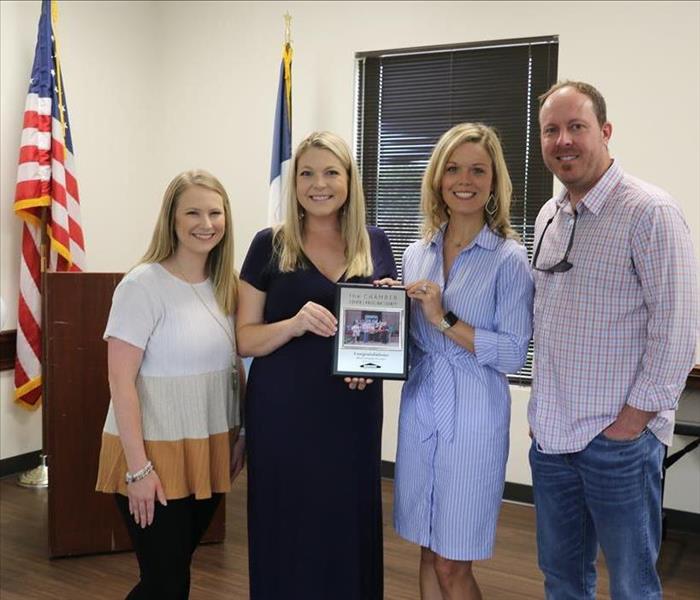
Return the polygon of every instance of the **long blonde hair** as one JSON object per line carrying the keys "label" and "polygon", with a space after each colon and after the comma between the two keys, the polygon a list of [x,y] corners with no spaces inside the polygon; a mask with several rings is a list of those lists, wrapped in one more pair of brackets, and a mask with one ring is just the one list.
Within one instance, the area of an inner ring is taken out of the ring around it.
{"label": "long blonde hair", "polygon": [[370,243],[365,223],[365,201],[358,171],[347,144],[339,137],[331,132],[313,132],[301,142],[295,151],[289,186],[286,192],[286,213],[284,222],[274,231],[274,248],[279,257],[279,270],[285,273],[304,266],[301,259],[303,251],[303,218],[300,213],[296,187],[296,175],[299,159],[305,151],[312,147],[329,151],[338,159],[345,170],[348,178],[348,198],[339,212],[339,219],[342,237],[345,243],[346,279],[357,276],[370,276],[373,271]]}
{"label": "long blonde hair", "polygon": [[422,180],[421,195],[421,208],[423,215],[422,233],[425,240],[430,239],[449,218],[447,206],[441,194],[441,181],[445,171],[446,164],[456,148],[465,143],[475,143],[481,145],[489,155],[493,166],[493,193],[497,208],[493,216],[484,211],[485,222],[493,232],[504,238],[519,238],[509,222],[512,194],[512,185],[498,136],[494,129],[481,123],[462,123],[455,126],[443,134],[435,146]]}
{"label": "long blonde hair", "polygon": [[201,187],[219,194],[222,200],[225,222],[223,238],[209,253],[206,264],[207,274],[212,280],[216,301],[225,314],[233,314],[237,300],[238,277],[234,267],[234,249],[233,230],[229,198],[223,186],[218,179],[205,170],[190,170],[178,174],[170,183],[165,191],[159,215],[155,226],[150,244],[140,263],[159,263],[173,255],[177,248],[178,241],[175,229],[175,215],[178,199],[185,190],[193,186]]}

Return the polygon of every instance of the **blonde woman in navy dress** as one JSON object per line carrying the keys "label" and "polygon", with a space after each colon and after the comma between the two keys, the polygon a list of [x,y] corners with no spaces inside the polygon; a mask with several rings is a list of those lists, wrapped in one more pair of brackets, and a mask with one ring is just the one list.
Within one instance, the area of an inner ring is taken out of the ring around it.
{"label": "blonde woman in navy dress", "polygon": [[533,286],[525,248],[517,242],[509,221],[512,187],[498,137],[492,129],[480,124],[459,124],[444,134],[435,146],[422,183],[423,238],[409,246],[403,256],[403,278],[411,303],[410,373],[402,391],[395,489],[394,525],[400,536],[421,545],[420,582],[422,600],[482,598],[472,572],[472,561],[491,557],[502,496],[509,443],[510,399],[506,374],[518,371],[524,363],[531,334]]}
{"label": "blonde woman in navy dress", "polygon": [[242,268],[236,331],[242,356],[253,356],[246,399],[248,488],[249,579],[251,600],[380,600],[383,596],[381,475],[382,382],[332,376],[332,350],[337,328],[335,300],[337,282],[369,283],[377,279],[397,276],[388,239],[382,230],[365,225],[364,198],[357,169],[346,142],[331,132],[314,132],[302,141],[295,152],[287,202],[286,220],[279,228],[260,230],[252,242]]}

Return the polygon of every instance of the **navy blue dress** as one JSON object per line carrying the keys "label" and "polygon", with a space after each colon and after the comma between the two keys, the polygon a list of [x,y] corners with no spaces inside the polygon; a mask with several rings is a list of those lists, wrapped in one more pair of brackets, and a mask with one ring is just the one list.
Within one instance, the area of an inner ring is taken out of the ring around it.
{"label": "navy blue dress", "polygon": [[[246,393],[246,420],[248,463],[248,513],[250,600],[371,600],[383,598],[382,517],[380,478],[382,410],[382,385],[377,380],[363,391],[349,390],[342,377],[331,376],[333,339],[309,333],[290,341],[267,356],[253,359]],[[280,273],[273,253],[271,228],[259,232],[251,243],[240,277],[266,295],[264,319],[268,324],[293,317],[307,301],[313,301],[335,312],[335,283],[321,274],[311,262],[293,272]],[[373,278],[353,278],[347,281],[364,284],[385,276],[396,277],[395,265],[386,234],[378,228],[369,227],[374,273]]]}

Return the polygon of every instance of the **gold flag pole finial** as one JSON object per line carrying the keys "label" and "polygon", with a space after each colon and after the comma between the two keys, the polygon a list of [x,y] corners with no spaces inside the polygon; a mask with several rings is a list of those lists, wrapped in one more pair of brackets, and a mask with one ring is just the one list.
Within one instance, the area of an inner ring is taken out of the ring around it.
{"label": "gold flag pole finial", "polygon": [[291,44],[291,25],[292,17],[287,11],[284,15],[285,24],[285,28],[284,37],[285,45]]}

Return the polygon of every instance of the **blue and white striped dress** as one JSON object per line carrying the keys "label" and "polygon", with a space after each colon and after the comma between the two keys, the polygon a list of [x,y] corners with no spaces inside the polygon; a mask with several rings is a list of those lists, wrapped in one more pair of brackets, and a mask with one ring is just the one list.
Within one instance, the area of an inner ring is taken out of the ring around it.
{"label": "blue and white striped dress", "polygon": [[419,302],[411,301],[410,375],[403,387],[400,410],[394,505],[394,527],[400,536],[453,560],[480,560],[492,556],[498,515],[501,503],[509,445],[510,395],[505,374],[515,372],[524,364],[532,331],[533,283],[525,249],[515,241],[501,238],[485,226],[474,240],[455,258],[446,283],[443,274],[443,227],[429,242],[417,241],[408,247],[403,256],[403,282],[408,284],[423,278],[441,286],[443,307],[475,328],[475,353],[471,352],[453,342],[425,319]]}

